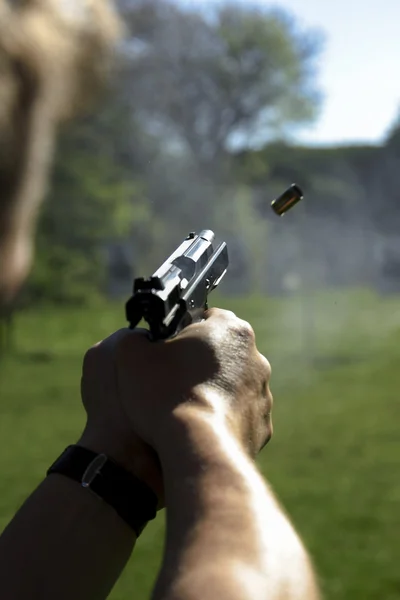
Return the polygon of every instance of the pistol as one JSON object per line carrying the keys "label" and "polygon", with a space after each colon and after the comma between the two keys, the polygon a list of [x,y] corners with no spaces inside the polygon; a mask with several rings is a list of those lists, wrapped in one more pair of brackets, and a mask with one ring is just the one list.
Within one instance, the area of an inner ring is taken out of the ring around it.
{"label": "pistol", "polygon": [[154,341],[170,338],[174,336],[185,327],[192,323],[201,321],[208,306],[208,296],[218,285],[226,274],[229,263],[227,245],[224,241],[214,248],[213,244],[215,236],[211,230],[203,230],[197,234],[192,232],[157,270],[150,278],[138,278],[134,280],[133,294],[126,304],[126,315],[130,328],[135,328],[143,318],[147,322],[150,332],[150,338]]}
{"label": "pistol", "polygon": [[[220,283],[227,271],[229,263],[227,245],[224,241],[214,248],[213,244],[215,236],[211,230],[203,230],[198,234],[192,232],[150,278],[138,278],[134,280],[133,294],[126,304],[126,315],[130,328],[134,329],[143,318],[149,326],[151,340],[155,341],[173,337],[189,324],[201,321],[208,306],[208,296]],[[277,215],[282,216],[303,198],[303,192],[296,184],[292,184],[284,193],[272,202],[271,207]]]}

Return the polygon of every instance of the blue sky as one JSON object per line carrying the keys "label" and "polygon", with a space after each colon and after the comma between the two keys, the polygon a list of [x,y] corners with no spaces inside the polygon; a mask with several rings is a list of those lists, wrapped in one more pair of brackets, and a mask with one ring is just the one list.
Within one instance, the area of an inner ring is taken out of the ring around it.
{"label": "blue sky", "polygon": [[[319,145],[356,142],[364,143],[381,141],[400,112],[400,0],[304,0],[283,0],[279,3],[266,0],[258,0],[258,4],[279,6],[291,12],[301,26],[322,29],[325,33],[325,42],[319,65],[318,83],[324,98],[319,118],[316,123],[302,131],[298,137],[301,141]],[[193,4],[211,4],[214,0],[188,0]]]}

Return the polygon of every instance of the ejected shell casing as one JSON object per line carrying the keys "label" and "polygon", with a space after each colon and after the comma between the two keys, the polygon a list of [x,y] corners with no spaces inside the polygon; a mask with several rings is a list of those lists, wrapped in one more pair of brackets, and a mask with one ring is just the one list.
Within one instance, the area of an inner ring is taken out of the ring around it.
{"label": "ejected shell casing", "polygon": [[282,216],[296,204],[303,199],[303,193],[299,186],[293,183],[285,192],[276,199],[272,201],[271,206],[274,211],[278,216]]}

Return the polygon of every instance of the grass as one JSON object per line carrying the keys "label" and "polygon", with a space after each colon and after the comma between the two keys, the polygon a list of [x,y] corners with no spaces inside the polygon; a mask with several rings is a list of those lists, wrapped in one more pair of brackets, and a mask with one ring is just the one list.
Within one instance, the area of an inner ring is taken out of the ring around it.
{"label": "grass", "polygon": [[[305,541],[314,559],[327,600],[394,600],[400,598],[400,480],[398,476],[400,464],[398,425],[400,378],[400,298],[382,299],[367,291],[347,293],[332,290],[306,297],[283,300],[256,297],[244,299],[218,299],[218,304],[233,310],[253,324],[261,351],[270,358],[273,368],[274,416],[275,436],[259,460],[260,467],[271,483]],[[6,524],[20,504],[42,477],[48,465],[63,448],[77,439],[83,424],[83,414],[79,400],[79,381],[82,355],[88,346],[124,324],[122,304],[88,310],[45,310],[22,314],[17,323],[15,352],[2,363],[0,371],[0,466],[1,470],[0,529]],[[164,525],[162,516],[145,529],[134,555],[111,595],[112,600],[148,597],[161,559]]]}

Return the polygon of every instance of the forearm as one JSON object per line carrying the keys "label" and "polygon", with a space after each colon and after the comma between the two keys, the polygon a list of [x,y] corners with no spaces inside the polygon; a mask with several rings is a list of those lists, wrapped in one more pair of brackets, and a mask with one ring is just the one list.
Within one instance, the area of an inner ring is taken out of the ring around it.
{"label": "forearm", "polygon": [[167,541],[164,562],[154,594],[154,600],[196,600],[205,597],[234,600],[265,598],[272,600],[315,599],[317,595],[310,564],[299,539],[254,465],[222,423],[206,419],[192,427],[181,423],[174,439],[180,441],[169,447],[162,458],[166,490],[167,520]]}
{"label": "forearm", "polygon": [[96,600],[106,598],[127,562],[134,546],[136,538],[134,532],[118,515],[114,509],[75,482],[61,475],[53,474],[46,478],[24,504],[4,531],[0,539],[0,597],[5,600],[43,600],[56,598],[60,600]]}

